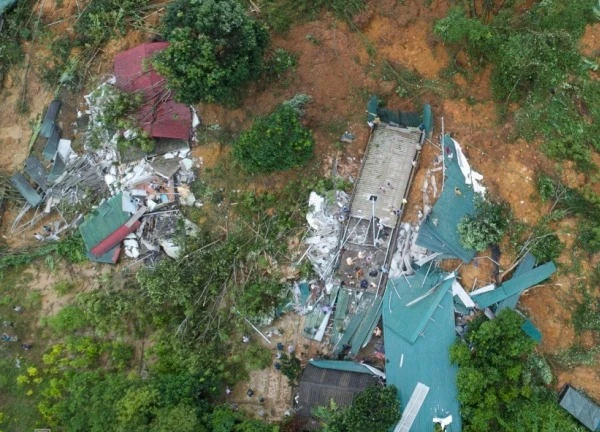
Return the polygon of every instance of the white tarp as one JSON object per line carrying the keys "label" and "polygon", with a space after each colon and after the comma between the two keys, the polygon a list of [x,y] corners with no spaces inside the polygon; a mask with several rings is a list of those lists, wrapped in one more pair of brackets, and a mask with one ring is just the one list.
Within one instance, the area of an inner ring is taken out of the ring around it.
{"label": "white tarp", "polygon": [[457,161],[462,172],[465,178],[465,183],[473,186],[474,192],[485,196],[486,188],[482,184],[483,176],[479,173],[473,170],[470,166],[465,155],[464,154],[460,145],[456,140],[453,140],[455,147],[457,155]]}

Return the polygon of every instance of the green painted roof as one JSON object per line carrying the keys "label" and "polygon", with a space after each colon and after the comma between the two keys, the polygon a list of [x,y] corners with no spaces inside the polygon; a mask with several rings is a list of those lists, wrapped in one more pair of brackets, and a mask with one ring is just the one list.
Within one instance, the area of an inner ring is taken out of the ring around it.
{"label": "green painted roof", "polygon": [[355,332],[350,341],[351,348],[349,354],[352,356],[356,356],[361,348],[370,341],[373,332],[381,317],[382,296],[374,299],[372,303],[369,303],[369,306],[363,318],[360,322]]}
{"label": "green painted roof", "polygon": [[119,193],[102,203],[90,213],[84,222],[79,226],[79,230],[82,236],[87,249],[89,250],[96,246],[127,221],[131,216],[122,210],[122,193]]}
{"label": "green painted roof", "polygon": [[352,372],[363,373],[373,375],[373,372],[364,365],[353,361],[335,360],[310,360],[310,364],[318,368],[335,370],[347,372]]}
{"label": "green painted roof", "polygon": [[[415,275],[400,278],[388,279],[386,294],[390,294],[395,302],[395,307],[391,307],[389,295],[383,302],[383,310],[389,311],[390,306],[394,315],[394,320],[386,324],[388,328],[400,337],[411,343],[416,342],[428,323],[446,292],[451,288],[452,278],[443,281],[445,275],[432,263],[418,269]],[[423,296],[421,300],[410,305],[409,304]]]}
{"label": "green painted roof", "polygon": [[[433,430],[433,417],[445,417],[452,414],[453,422],[446,428],[446,432],[461,432],[461,421],[456,383],[457,367],[450,362],[449,348],[456,340],[452,294],[450,288],[452,280],[440,287],[440,296],[430,295],[429,305],[423,316],[416,316],[408,319],[404,316],[411,310],[405,307],[406,294],[410,289],[402,278],[396,284],[400,299],[389,283],[384,296],[383,305],[384,341],[386,360],[386,383],[397,387],[402,408],[405,409],[417,383],[422,383],[430,388],[410,430],[417,432]],[[412,343],[397,333],[406,321],[410,323],[424,321],[425,328],[421,328],[419,337]],[[419,289],[418,278],[412,277],[413,289],[427,292],[427,288]],[[446,275],[438,273],[427,278],[437,281]],[[427,280],[425,287],[431,286],[431,282]]]}
{"label": "green painted roof", "polygon": [[568,384],[561,393],[560,406],[566,410],[584,425],[592,431],[600,431],[600,407],[590,399],[570,386]]}
{"label": "green painted roof", "polygon": [[[531,253],[527,253],[515,271],[512,277],[516,277],[528,272],[534,268],[536,261],[536,259]],[[508,297],[504,300],[500,301],[497,306],[496,313],[505,308],[515,309],[521,294],[520,292],[512,296]]]}
{"label": "green painted roof", "polygon": [[[444,139],[445,180],[444,187],[429,216],[421,223],[418,236],[416,241],[417,245],[424,247],[431,251],[443,253],[446,258],[458,258],[465,262],[470,262],[475,255],[475,250],[465,249],[461,244],[457,230],[457,225],[464,216],[473,213],[475,209],[474,200],[475,195],[472,186],[465,184],[465,179],[458,164],[454,142],[447,134]],[[452,159],[448,158],[451,153],[453,155]]]}
{"label": "green painted roof", "polygon": [[515,295],[520,295],[524,290],[533,286],[541,282],[551,276],[557,270],[553,262],[548,262],[534,269],[519,275],[512,278],[493,290],[472,296],[473,301],[482,309],[504,300]]}
{"label": "green painted roof", "polygon": [[542,338],[542,334],[529,319],[526,319],[522,326],[521,327],[522,330],[535,341],[539,344],[540,343],[541,343]]}
{"label": "green painted roof", "polygon": [[428,136],[431,132],[433,127],[433,116],[432,109],[430,104],[426,104],[424,105],[423,114],[423,125],[424,129]]}
{"label": "green painted roof", "polygon": [[16,173],[11,177],[11,181],[20,193],[30,206],[35,207],[41,203],[42,198],[25,178],[21,173]]}

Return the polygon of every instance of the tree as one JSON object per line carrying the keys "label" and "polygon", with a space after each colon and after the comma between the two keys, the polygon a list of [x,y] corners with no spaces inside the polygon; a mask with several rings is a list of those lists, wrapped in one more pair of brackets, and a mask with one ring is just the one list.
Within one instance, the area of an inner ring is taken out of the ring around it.
{"label": "tree", "polygon": [[548,381],[548,370],[546,362],[540,360],[534,352],[535,342],[521,330],[523,318],[515,312],[507,309],[500,312],[494,320],[489,321],[483,316],[473,320],[464,341],[459,341],[451,347],[450,356],[452,362],[458,365],[457,383],[465,432],[553,431],[574,431],[579,430],[574,421],[563,411],[554,409],[556,396],[544,386]]}
{"label": "tree", "polygon": [[510,206],[507,202],[499,202],[497,203],[485,200],[481,200],[476,203],[476,214],[464,216],[459,223],[457,229],[460,236],[460,241],[465,247],[479,251],[483,251],[489,246],[497,243],[501,241],[512,217]]}
{"label": "tree", "polygon": [[234,143],[233,154],[239,163],[249,172],[270,172],[288,169],[303,164],[312,156],[314,148],[314,141],[311,131],[303,126],[300,121],[300,114],[293,104],[284,104],[278,106],[270,116],[257,118],[250,129],[242,133],[239,139]]}
{"label": "tree", "polygon": [[238,100],[240,91],[250,81],[258,77],[261,72],[263,53],[268,44],[268,35],[265,28],[247,15],[241,5],[236,0],[177,0],[169,5],[163,21],[163,35],[170,43],[169,47],[157,55],[153,62],[154,68],[166,78],[168,87],[174,91],[176,99],[184,103],[209,102],[232,104]]}
{"label": "tree", "polygon": [[390,386],[382,387],[376,386],[372,386],[359,393],[355,396],[351,405],[344,409],[339,409],[333,400],[328,408],[321,407],[313,413],[321,419],[325,426],[324,432],[353,432],[376,431],[384,431],[388,430],[400,420],[401,415],[399,402],[397,398],[398,394],[396,386]]}

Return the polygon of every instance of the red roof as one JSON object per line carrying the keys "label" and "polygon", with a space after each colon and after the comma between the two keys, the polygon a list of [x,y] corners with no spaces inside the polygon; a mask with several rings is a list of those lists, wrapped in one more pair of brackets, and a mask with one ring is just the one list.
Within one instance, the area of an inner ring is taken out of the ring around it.
{"label": "red roof", "polygon": [[154,42],[140,45],[134,48],[116,55],[114,61],[114,69],[116,80],[116,86],[122,90],[128,92],[141,91],[144,95],[145,101],[140,107],[136,115],[138,119],[140,127],[147,132],[154,138],[167,138],[189,140],[192,123],[192,115],[189,107],[173,100],[170,93],[165,87],[165,79],[152,69],[150,58],[157,52],[163,50],[168,46],[168,42]]}
{"label": "red roof", "polygon": [[95,256],[101,256],[105,254],[116,246],[120,244],[126,237],[126,236],[135,231],[141,226],[141,221],[135,221],[129,228],[126,223],[121,226],[96,246],[90,250],[90,253]]}

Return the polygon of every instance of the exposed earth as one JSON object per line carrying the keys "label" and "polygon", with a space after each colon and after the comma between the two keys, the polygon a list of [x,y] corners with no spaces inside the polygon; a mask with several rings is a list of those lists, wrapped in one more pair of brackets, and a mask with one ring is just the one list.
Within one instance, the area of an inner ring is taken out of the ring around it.
{"label": "exposed earth", "polygon": [[[491,94],[489,69],[471,70],[468,76],[454,75],[450,84],[443,74],[452,58],[443,45],[432,36],[433,21],[446,15],[447,2],[433,1],[429,7],[419,0],[369,2],[369,10],[356,19],[357,29],[326,14],[316,21],[296,25],[285,36],[274,36],[272,46],[283,48],[298,55],[298,67],[290,76],[278,82],[260,82],[250,89],[238,110],[203,104],[197,106],[204,125],[218,125],[235,134],[250,125],[253,117],[270,112],[274,106],[300,92],[313,96],[307,111],[307,124],[314,131],[317,147],[312,169],[328,176],[336,159],[337,173],[345,177],[357,175],[368,137],[365,115],[367,98],[374,94],[384,97],[388,106],[405,110],[419,110],[422,103],[431,103],[436,121],[432,142],[438,143],[442,127],[462,145],[473,167],[482,174],[491,194],[510,202],[517,218],[531,224],[548,211],[548,206],[540,201],[535,184],[536,171],[555,166],[539,150],[540,142],[529,143],[513,137],[513,125],[501,123]],[[521,299],[520,307],[543,333],[540,351],[552,355],[572,345],[576,339],[589,348],[595,341],[588,335],[576,336],[570,322],[575,281],[564,270],[571,262],[569,246],[573,241],[573,222],[567,218],[559,224],[557,234],[567,246],[559,260],[558,272],[548,284],[530,289]],[[25,83],[28,114],[17,114],[16,105],[22,91],[24,69],[15,69],[6,77],[0,97],[0,171],[6,175],[21,167],[28,154],[33,123],[51,100],[53,89],[45,88],[33,66]],[[290,406],[292,391],[283,376],[272,368],[252,373],[249,382],[237,384],[229,400],[256,414],[261,408],[259,397],[265,397],[264,408],[267,419],[279,419]],[[413,98],[403,100],[395,92],[395,82],[381,80],[380,67],[383,60],[413,71],[433,83]],[[122,39],[110,43],[94,60],[89,69],[91,84],[111,71],[113,54],[151,39],[152,35],[136,29]],[[557,369],[553,363],[556,390],[568,382],[583,389],[594,398],[600,401],[600,375],[597,367],[579,367],[568,370]],[[54,313],[72,297],[55,298],[48,288],[57,278],[46,270],[32,269],[30,288],[41,293],[44,314]],[[316,353],[318,346],[303,347],[306,342],[299,338],[303,320],[293,314],[270,326],[285,330],[280,342],[295,344],[304,361]],[[421,205],[421,187],[423,177],[437,151],[433,145],[427,144],[411,190],[406,220],[414,220]],[[459,273],[466,288],[482,286],[490,281],[491,265],[485,259],[461,267]],[[202,158],[205,167],[213,167],[229,153],[229,146],[208,142],[195,148],[194,155]],[[290,179],[303,175],[303,168],[284,173],[257,177],[247,187],[259,190],[281,187]],[[596,55],[600,46],[600,23],[588,28],[581,42],[582,51]],[[51,1],[46,6],[46,23],[72,14],[74,1],[65,1],[60,9]],[[90,266],[76,277],[78,290],[85,290],[103,268]],[[568,164],[564,164],[561,178],[571,186],[579,186],[587,181]],[[26,46],[27,54],[33,59],[46,49],[45,41]],[[2,218],[2,234],[6,236],[15,210],[9,207]],[[345,131],[350,131],[357,137],[352,143],[340,145],[337,138]],[[501,257],[501,267],[507,268],[513,260],[508,249]],[[23,234],[19,240],[12,239],[19,246],[33,241],[30,234]],[[73,104],[81,103],[84,92],[70,96]],[[468,69],[468,61],[460,56],[455,60]],[[247,387],[255,389],[254,399],[246,396]],[[68,23],[49,27],[56,33]],[[595,191],[600,193],[600,183],[591,182]],[[584,262],[584,270],[598,262]],[[367,46],[367,41],[375,48],[375,54]],[[155,13],[148,20],[156,20],[159,14]]]}

